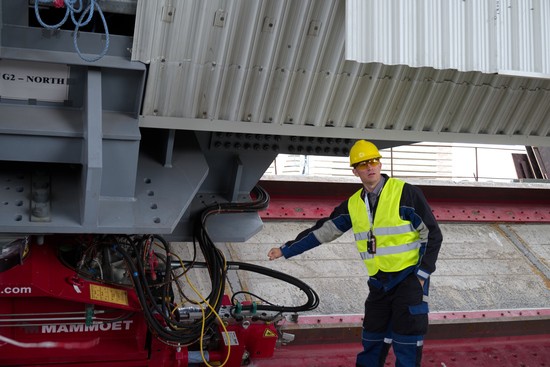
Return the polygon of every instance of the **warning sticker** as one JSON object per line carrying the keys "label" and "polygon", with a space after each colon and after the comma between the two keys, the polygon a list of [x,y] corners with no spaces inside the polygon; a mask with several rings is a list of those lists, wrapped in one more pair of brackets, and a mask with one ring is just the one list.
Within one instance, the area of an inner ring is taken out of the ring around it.
{"label": "warning sticker", "polygon": [[222,332],[223,337],[225,346],[228,346],[228,341],[229,341],[231,346],[234,346],[239,345],[238,339],[236,333],[233,331],[229,331],[226,333],[227,332]]}
{"label": "warning sticker", "polygon": [[265,329],[263,336],[266,337],[275,337],[277,336],[276,333],[275,333],[270,329]]}
{"label": "warning sticker", "polygon": [[92,300],[96,300],[111,303],[128,306],[128,298],[127,291],[98,285],[90,284],[90,297]]}

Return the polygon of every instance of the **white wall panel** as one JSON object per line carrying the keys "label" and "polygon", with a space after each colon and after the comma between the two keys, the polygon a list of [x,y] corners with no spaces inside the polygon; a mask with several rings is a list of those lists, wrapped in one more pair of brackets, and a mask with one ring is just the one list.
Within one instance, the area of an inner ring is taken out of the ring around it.
{"label": "white wall panel", "polygon": [[541,77],[550,78],[550,1],[546,0],[346,0],[346,59],[365,63],[378,62],[389,65],[407,65],[413,67],[432,67],[436,69],[455,69],[461,71],[480,71],[486,73],[501,73],[515,75],[537,74]]}

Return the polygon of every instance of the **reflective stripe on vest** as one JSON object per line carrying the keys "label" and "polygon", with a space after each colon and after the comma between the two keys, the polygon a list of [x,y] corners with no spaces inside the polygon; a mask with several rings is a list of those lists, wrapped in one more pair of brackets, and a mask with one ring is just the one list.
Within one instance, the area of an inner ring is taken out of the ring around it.
{"label": "reflective stripe on vest", "polygon": [[[415,230],[410,223],[399,226],[394,227],[376,228],[374,230],[374,235],[377,236],[381,235],[404,234]],[[368,237],[368,231],[356,233],[354,235],[356,241],[361,240],[366,240]]]}
{"label": "reflective stripe on vest", "polygon": [[[421,245],[421,241],[418,241],[411,243],[397,246],[378,248],[376,252],[376,256],[381,256],[386,255],[397,254],[417,249],[419,249]],[[362,259],[369,259],[374,257],[374,255],[367,252],[361,252],[360,254]]]}
{"label": "reflective stripe on vest", "polygon": [[366,204],[361,197],[362,188],[351,196],[348,202],[348,208],[351,217],[353,230],[358,249],[370,276],[374,275],[380,270],[387,272],[394,272],[402,270],[417,263],[419,259],[419,251],[420,245],[418,232],[414,229],[411,223],[400,218],[399,213],[399,207],[401,195],[404,186],[404,182],[400,180],[389,178],[383,188],[379,200],[373,226],[373,232],[377,241],[377,247],[376,254],[368,254],[367,249],[367,239],[371,224],[368,219]]}

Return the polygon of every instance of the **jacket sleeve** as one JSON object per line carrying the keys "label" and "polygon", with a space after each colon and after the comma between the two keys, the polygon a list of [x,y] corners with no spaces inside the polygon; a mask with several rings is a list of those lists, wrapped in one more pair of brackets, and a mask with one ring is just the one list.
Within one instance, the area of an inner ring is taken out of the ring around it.
{"label": "jacket sleeve", "polygon": [[302,253],[320,245],[320,244],[329,242],[339,237],[352,227],[348,207],[347,199],[334,209],[330,216],[317,221],[315,225],[299,233],[296,239],[287,242],[280,247],[284,257],[289,258]]}
{"label": "jacket sleeve", "polygon": [[443,239],[442,233],[429,205],[421,189],[413,185],[405,183],[403,190],[400,207],[400,214],[403,219],[411,222],[420,235],[421,246],[420,251],[420,257],[416,272],[419,277],[423,279],[428,279],[431,273],[436,270],[436,263]]}

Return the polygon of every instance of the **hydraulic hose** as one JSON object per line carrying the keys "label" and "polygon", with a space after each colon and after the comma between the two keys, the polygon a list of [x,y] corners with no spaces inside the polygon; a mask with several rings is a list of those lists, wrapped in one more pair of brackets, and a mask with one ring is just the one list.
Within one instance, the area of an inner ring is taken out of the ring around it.
{"label": "hydraulic hose", "polygon": [[[298,306],[283,306],[268,304],[269,305],[261,304],[255,306],[257,310],[285,312],[289,313],[311,311],[318,307],[319,303],[319,298],[317,293],[306,283],[299,279],[285,273],[265,267],[249,263],[231,261],[227,261],[228,270],[238,270],[254,272],[260,274],[280,280],[290,284],[300,289],[307,297],[307,301],[305,304]],[[195,262],[194,267],[206,267],[206,262]],[[172,262],[172,268],[175,269],[182,266],[179,262]],[[183,262],[184,267],[188,262]],[[245,309],[249,306],[243,306]]]}
{"label": "hydraulic hose", "polygon": [[[258,185],[252,193],[255,198],[252,202],[214,204],[205,208],[197,218],[194,225],[193,242],[195,249],[193,260],[180,262],[172,260],[170,245],[161,236],[147,235],[137,238],[126,237],[120,241],[116,240],[113,247],[124,259],[130,271],[138,298],[142,306],[145,318],[152,332],[160,339],[168,344],[187,345],[203,340],[216,321],[224,295],[228,270],[238,270],[249,271],[275,278],[294,285],[307,295],[307,303],[297,306],[281,306],[270,303],[254,305],[255,310],[282,312],[299,312],[313,310],[319,305],[319,299],[317,293],[304,282],[296,278],[278,271],[253,264],[227,261],[222,253],[215,245],[208,233],[206,226],[207,219],[212,215],[223,213],[253,212],[266,208],[269,202],[269,195]],[[171,312],[175,306],[168,301],[170,288],[176,279],[193,267],[204,267],[208,269],[211,285],[210,294],[203,299],[213,311],[205,313],[202,319],[184,322]],[[150,255],[151,247],[153,241],[159,241],[165,252],[163,260],[166,267],[161,279],[154,281],[147,276],[147,270],[154,271],[156,269],[146,269],[145,259]],[[205,260],[204,262],[196,262],[196,243],[198,243]],[[174,270],[185,267],[183,274],[175,275]],[[160,290],[160,296],[153,293],[152,288]],[[253,306],[239,305],[240,309],[247,309]]]}
{"label": "hydraulic hose", "polygon": [[307,302],[300,306],[287,306],[269,305],[260,304],[256,306],[256,309],[266,311],[291,312],[301,312],[310,311],[318,307],[319,303],[319,298],[317,293],[308,285],[304,282],[292,276],[275,270],[249,263],[235,262],[227,262],[231,270],[239,270],[250,271],[284,281],[297,287],[307,296]]}

